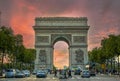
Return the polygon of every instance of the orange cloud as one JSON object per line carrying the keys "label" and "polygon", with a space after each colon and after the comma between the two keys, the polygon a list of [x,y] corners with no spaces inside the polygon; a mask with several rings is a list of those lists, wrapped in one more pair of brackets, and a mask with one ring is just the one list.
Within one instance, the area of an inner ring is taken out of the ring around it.
{"label": "orange cloud", "polygon": [[[84,0],[46,0],[9,0],[0,0],[0,9],[2,12],[2,23],[5,25],[11,26],[15,33],[16,34],[22,34],[24,39],[24,44],[25,46],[30,48],[34,48],[34,31],[32,27],[34,25],[34,21],[35,17],[48,16],[53,16],[78,17],[84,16],[88,18],[88,22],[90,26],[89,32],[88,35],[88,50],[92,50],[92,48],[101,46],[100,45],[101,40],[103,37],[107,37],[110,34],[120,34],[120,16],[119,18],[120,11],[119,6],[120,8],[120,0],[112,1],[114,0],[101,0],[97,1],[93,0],[92,1]],[[66,57],[61,55],[64,54],[66,54],[67,51],[61,49],[65,49],[60,47],[69,46],[64,43],[57,46],[53,48],[56,48],[56,51],[64,51],[63,53],[57,52],[55,52],[57,60],[58,59],[59,59],[59,63],[64,63],[58,58],[64,58]]]}

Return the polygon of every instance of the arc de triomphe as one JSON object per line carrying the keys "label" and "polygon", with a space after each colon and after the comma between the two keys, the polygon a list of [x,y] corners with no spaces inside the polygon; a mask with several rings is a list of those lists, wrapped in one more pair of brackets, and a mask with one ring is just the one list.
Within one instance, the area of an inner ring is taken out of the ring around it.
{"label": "arc de triomphe", "polygon": [[69,64],[70,68],[75,67],[79,67],[83,68],[88,62],[88,57],[87,46],[88,48],[87,39],[87,35],[89,27],[87,23],[87,18],[85,17],[38,17],[36,18],[35,19],[35,26],[33,26],[35,33],[35,42],[36,56],[35,65],[35,69],[46,68],[52,69],[53,67],[53,58],[54,44],[58,41],[64,41],[68,44],[69,48]]}

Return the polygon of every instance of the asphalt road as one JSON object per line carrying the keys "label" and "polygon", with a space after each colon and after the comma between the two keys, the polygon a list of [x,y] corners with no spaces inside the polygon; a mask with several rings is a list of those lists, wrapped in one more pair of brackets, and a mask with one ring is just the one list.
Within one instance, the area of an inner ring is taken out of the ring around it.
{"label": "asphalt road", "polygon": [[73,75],[73,77],[71,78],[63,79],[59,79],[59,77],[54,77],[53,73],[52,75],[48,74],[49,75],[45,78],[36,78],[35,75],[31,75],[30,77],[22,78],[0,78],[0,81],[120,81],[120,77],[115,76],[117,77],[113,76],[103,75],[98,75],[94,77],[86,78],[81,78],[81,76],[79,75]]}

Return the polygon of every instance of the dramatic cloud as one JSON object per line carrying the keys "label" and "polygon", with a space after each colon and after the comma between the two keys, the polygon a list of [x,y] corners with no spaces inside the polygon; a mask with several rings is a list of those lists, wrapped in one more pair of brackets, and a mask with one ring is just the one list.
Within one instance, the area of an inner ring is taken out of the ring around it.
{"label": "dramatic cloud", "polygon": [[74,17],[82,17],[84,16],[88,18],[88,23],[90,26],[89,32],[88,35],[88,50],[90,50],[97,46],[100,46],[101,39],[104,37],[107,37],[107,35],[112,34],[120,34],[120,16],[119,18],[120,10],[120,0],[0,0],[0,11],[2,12],[1,17],[2,21],[2,25],[4,25],[12,27],[16,34],[19,33],[23,35],[24,37],[24,44],[25,46],[30,48],[34,48],[34,32],[32,26],[34,25],[34,21],[35,17],[48,16],[57,16]]}

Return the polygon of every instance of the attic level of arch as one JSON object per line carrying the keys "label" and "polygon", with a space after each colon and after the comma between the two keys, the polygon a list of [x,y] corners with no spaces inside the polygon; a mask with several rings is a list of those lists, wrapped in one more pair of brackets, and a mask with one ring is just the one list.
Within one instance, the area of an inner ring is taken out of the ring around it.
{"label": "attic level of arch", "polygon": [[53,27],[51,28],[58,27],[62,27],[67,28],[74,27],[78,28],[76,27],[83,28],[88,28],[89,27],[87,23],[87,18],[85,17],[75,17],[77,18],[69,17],[47,17],[49,18],[45,17],[39,17],[35,19],[35,26],[33,26],[34,28],[35,29],[47,27]]}
{"label": "attic level of arch", "polygon": [[39,17],[35,18],[35,21],[87,21],[88,20],[87,17]]}

